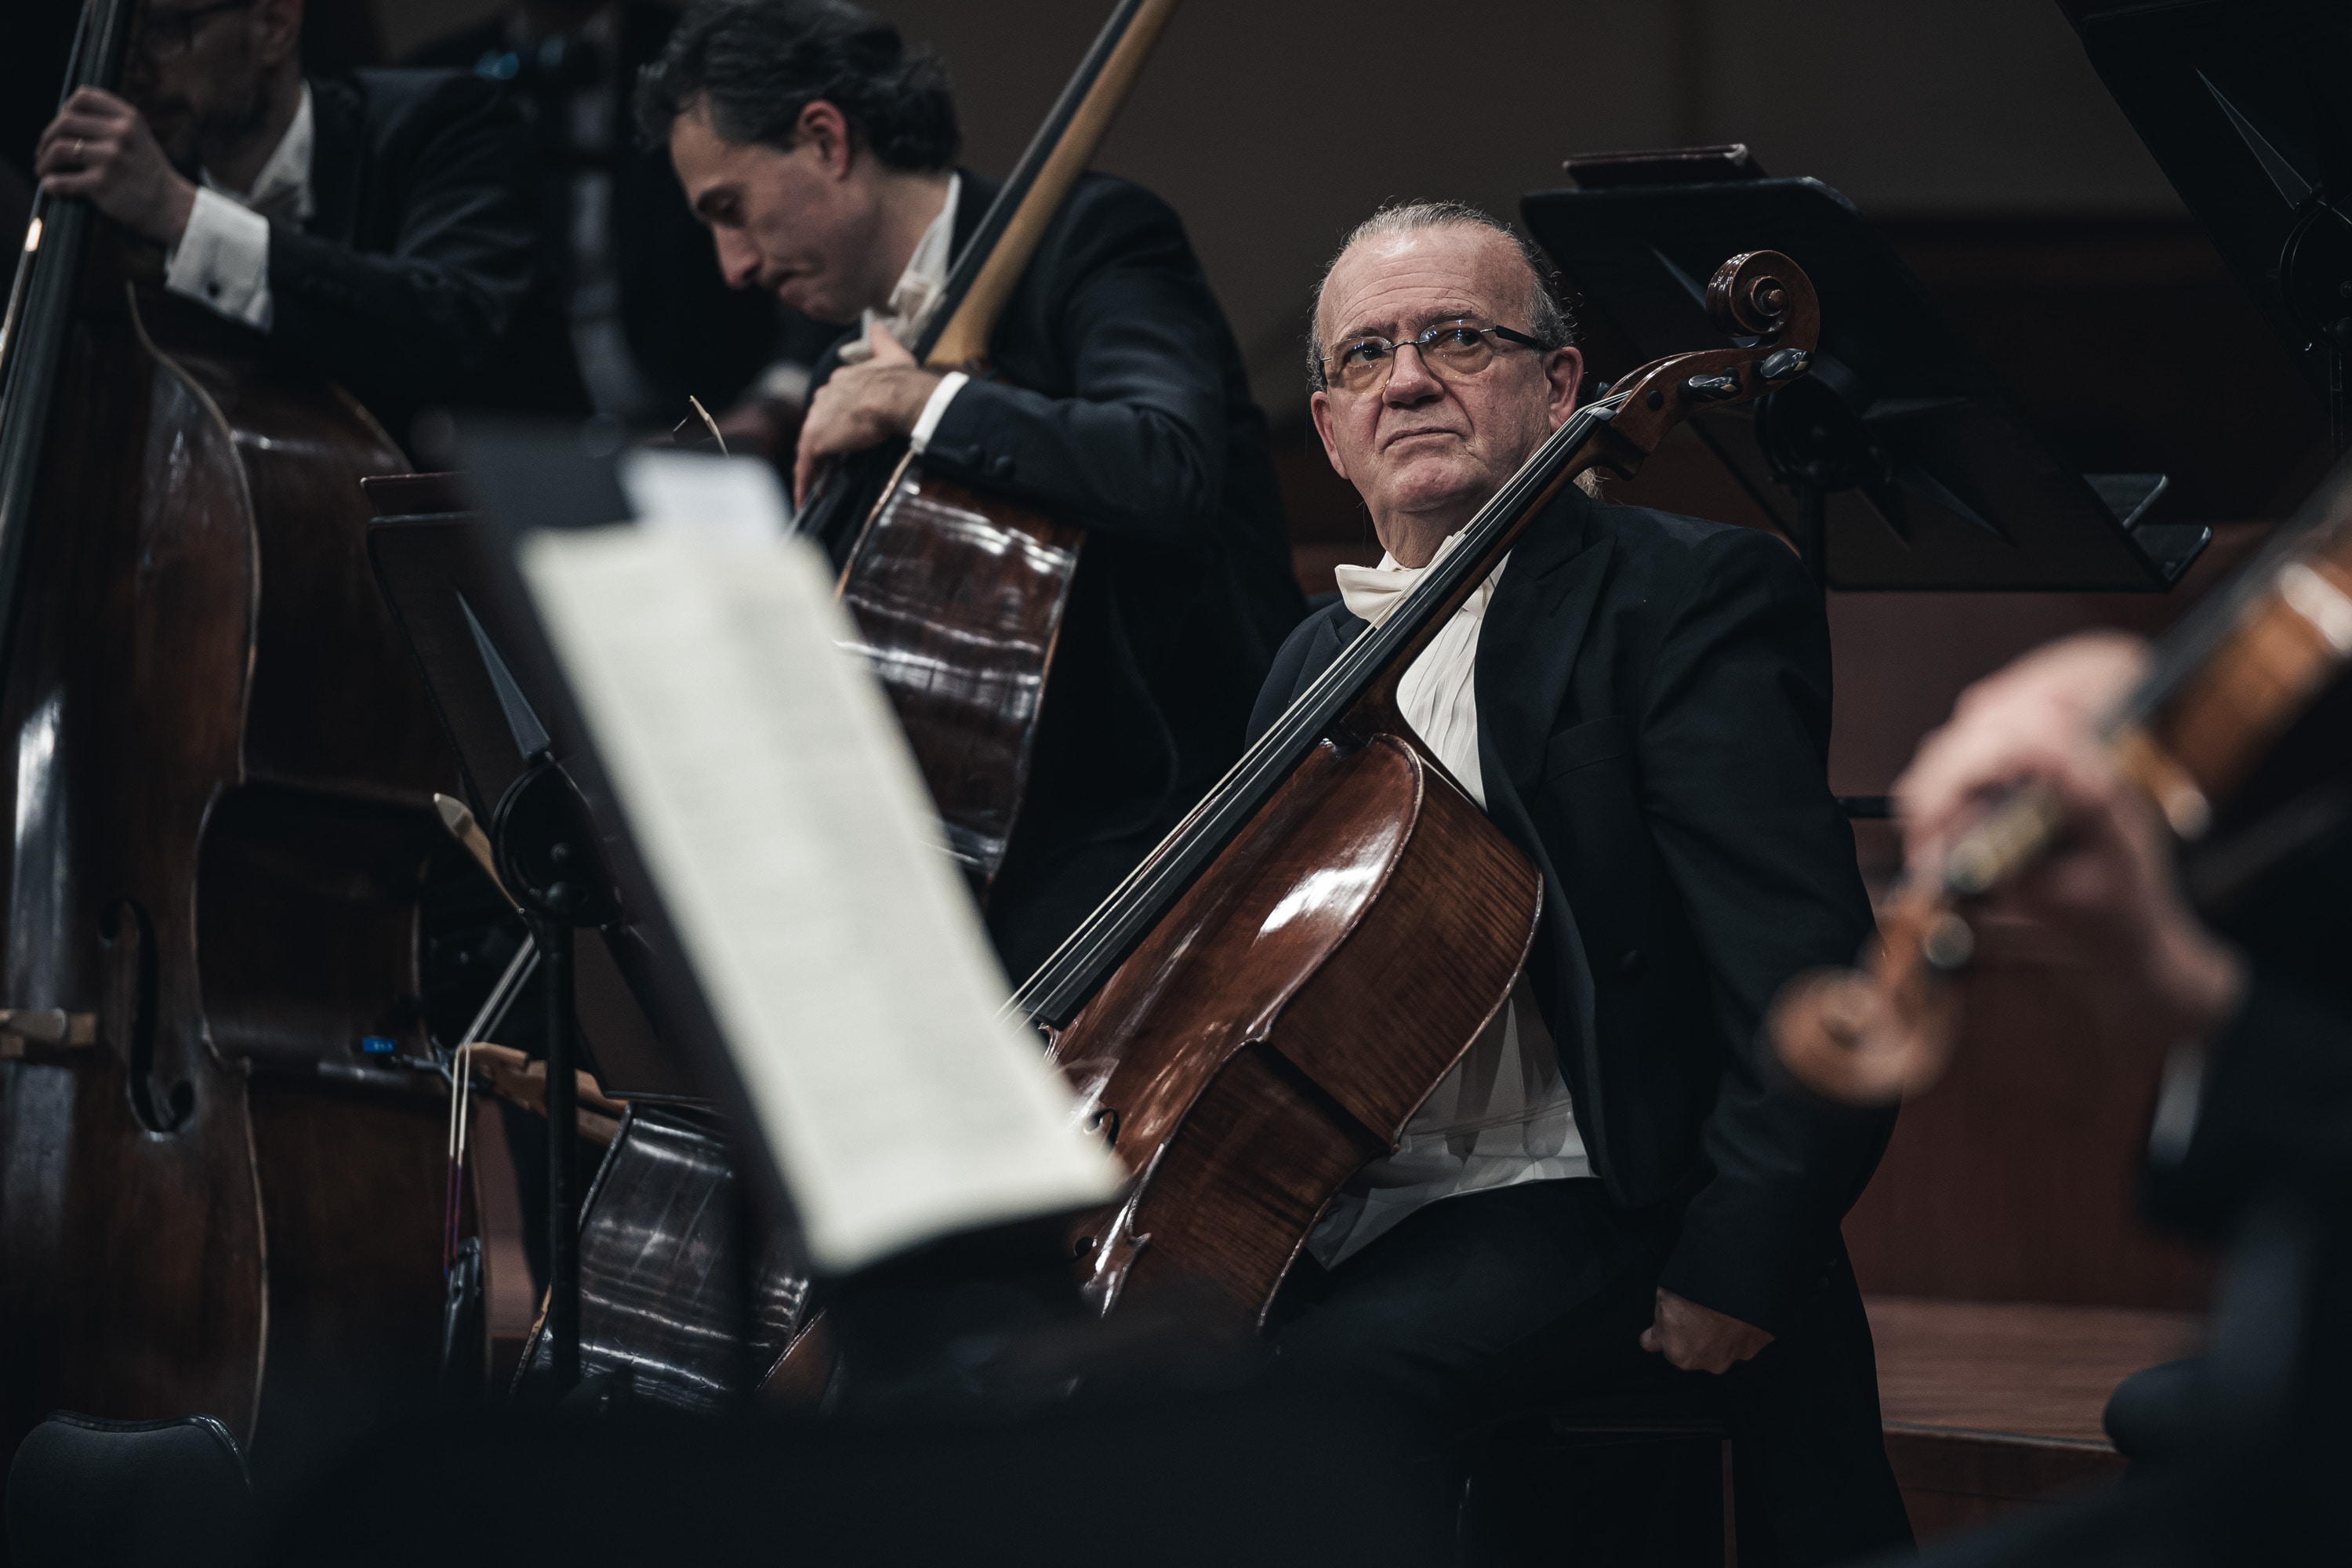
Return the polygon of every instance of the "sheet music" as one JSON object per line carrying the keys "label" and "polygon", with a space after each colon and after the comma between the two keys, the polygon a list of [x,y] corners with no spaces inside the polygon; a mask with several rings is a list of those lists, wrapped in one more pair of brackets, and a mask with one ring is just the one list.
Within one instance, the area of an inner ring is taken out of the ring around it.
{"label": "sheet music", "polygon": [[822,1269],[844,1271],[950,1230],[1107,1199],[1121,1177],[1108,1152],[1073,1124],[1071,1093],[1031,1037],[994,1016],[1009,992],[960,874],[944,852],[926,790],[879,687],[842,643],[854,637],[815,549],[799,542],[743,542],[754,534],[624,527],[531,535],[519,552],[524,575],[635,836],[729,1045]]}

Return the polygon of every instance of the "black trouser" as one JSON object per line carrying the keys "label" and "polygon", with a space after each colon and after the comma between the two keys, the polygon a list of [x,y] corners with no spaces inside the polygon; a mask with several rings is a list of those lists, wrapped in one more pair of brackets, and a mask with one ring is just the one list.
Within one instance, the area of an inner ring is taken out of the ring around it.
{"label": "black trouser", "polygon": [[[1304,1259],[1277,1300],[1268,1327],[1285,1360],[1307,1375],[1336,1376],[1381,1388],[1431,1435],[1433,1466],[1452,1436],[1480,1423],[1594,1390],[1667,1384],[1707,1374],[1677,1373],[1637,1343],[1653,1316],[1657,1277],[1676,1237],[1677,1216],[1664,1209],[1629,1215],[1616,1208],[1597,1179],[1538,1183],[1448,1199],[1423,1208],[1332,1271]],[[1751,1541],[1772,1543],[1759,1557],[1798,1564],[1826,1563],[1911,1540],[1906,1519],[1884,1449],[1871,1342],[1857,1289],[1841,1251],[1799,1322],[1757,1357],[1721,1378],[1719,1397],[1734,1443],[1745,1563]]]}

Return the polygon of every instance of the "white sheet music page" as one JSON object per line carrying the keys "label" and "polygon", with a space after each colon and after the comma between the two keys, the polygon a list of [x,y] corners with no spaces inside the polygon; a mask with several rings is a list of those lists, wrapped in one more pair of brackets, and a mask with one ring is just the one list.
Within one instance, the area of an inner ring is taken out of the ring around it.
{"label": "white sheet music page", "polygon": [[1072,1095],[1032,1037],[995,1016],[1009,992],[887,702],[859,657],[840,647],[854,636],[815,550],[803,542],[730,541],[689,529],[622,527],[531,536],[520,552],[524,575],[643,856],[710,1004],[803,1220],[813,1263],[843,1271],[952,1230],[1107,1199],[1120,1179],[1109,1153],[1074,1125]]}

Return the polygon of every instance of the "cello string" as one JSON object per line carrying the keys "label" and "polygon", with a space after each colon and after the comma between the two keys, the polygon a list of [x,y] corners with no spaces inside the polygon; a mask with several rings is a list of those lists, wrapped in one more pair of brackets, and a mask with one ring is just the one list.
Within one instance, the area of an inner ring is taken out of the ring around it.
{"label": "cello string", "polygon": [[1536,492],[1556,477],[1551,471],[1589,437],[1591,428],[1622,404],[1622,395],[1586,406],[1543,443],[1466,529],[1468,536],[1441,570],[1423,579],[1393,615],[1354,644],[1286,710],[1285,715],[1137,870],[1098,907],[1014,1000],[1032,1016],[1045,982],[1061,990],[1100,946],[1106,927],[1129,924],[1137,911],[1157,906],[1170,875],[1189,875],[1203,825],[1259,794],[1269,770],[1292,767],[1309,739],[1318,737],[1340,703],[1333,700],[1344,689],[1349,698],[1370,665],[1375,670],[1433,614],[1437,602],[1454,590]]}
{"label": "cello string", "polygon": [[1006,1015],[1032,1020],[1057,1010],[1073,981],[1084,974],[1105,947],[1172,897],[1171,880],[1189,880],[1207,853],[1202,841],[1222,842],[1233,816],[1254,808],[1378,671],[1422,630],[1444,600],[1481,569],[1497,540],[1519,522],[1530,501],[1550,485],[1599,425],[1612,417],[1629,395],[1622,392],[1583,406],[1545,440],[1465,528],[1465,542],[1421,583],[1381,626],[1360,637],[1323,672],[1148,858],[1103,900],[1011,999]]}

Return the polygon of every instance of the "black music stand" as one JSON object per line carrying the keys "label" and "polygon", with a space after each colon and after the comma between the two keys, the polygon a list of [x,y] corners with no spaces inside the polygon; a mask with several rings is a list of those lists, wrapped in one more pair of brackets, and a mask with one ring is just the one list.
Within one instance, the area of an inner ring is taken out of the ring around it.
{"label": "black music stand", "polygon": [[[612,903],[642,940],[630,978],[651,1002],[666,1056],[690,1068],[718,1120],[753,1142],[737,1163],[740,1224],[777,1220],[763,1236],[741,1235],[739,1255],[748,1268],[772,1237],[799,1255],[799,1219],[772,1150],[763,1150],[752,1096],[603,763],[565,670],[527,589],[517,552],[531,533],[596,528],[635,516],[620,479],[620,445],[605,428],[487,419],[458,422],[464,491],[479,508],[464,528],[430,536],[443,553],[431,573],[387,569],[387,588],[409,605],[420,594],[463,594],[465,615],[440,611],[440,636],[420,638],[420,655],[453,686],[446,711],[454,729],[469,723],[494,757],[513,700],[527,700],[533,724],[505,746],[535,742],[539,749],[493,812],[501,868],[539,887],[544,918],[561,919],[565,907],[545,898],[558,841],[567,846],[562,867],[589,867],[591,894]],[[1067,1247],[1068,1213],[979,1223],[826,1279],[826,1315],[858,1409],[876,1415],[934,1402],[1028,1400],[1041,1377],[1057,1386],[1087,1367],[1116,1363],[1174,1338],[1197,1352],[1190,1323],[1144,1319],[1108,1331],[1081,1300]],[[378,561],[389,563],[417,528],[394,518],[375,524]],[[493,663],[470,654],[478,624],[499,656]],[[982,1339],[1004,1370],[971,1359]]]}
{"label": "black music stand", "polygon": [[[456,753],[467,805],[487,831],[500,801],[550,742],[544,727],[478,609],[491,595],[472,499],[456,475],[393,476],[362,481],[379,514],[369,525],[369,551],[380,587],[424,675],[429,695]],[[631,1100],[691,1100],[698,1098],[692,1080],[662,1045],[653,1017],[653,988],[646,977],[646,942],[624,922],[604,929],[589,929],[576,946],[574,983],[581,1037],[588,1065],[608,1093]],[[610,489],[551,499],[593,510],[625,503],[607,468],[603,476]],[[588,485],[590,478],[571,472],[567,481]]]}
{"label": "black music stand", "polygon": [[1754,403],[1697,413],[1692,427],[1776,525],[1797,544],[1820,584],[1845,590],[2166,591],[2210,540],[2207,527],[2147,521],[2164,475],[2077,475],[2054,456],[1993,374],[1883,238],[1840,194],[1813,179],[1765,179],[1744,156],[1709,161],[1689,153],[1603,159],[1580,188],[1532,193],[1522,201],[1526,226],[1640,363],[1719,341],[1703,304],[1706,279],[1727,256],[1757,248],[1784,251],[1804,268],[1820,295],[1822,332],[1810,375]]}
{"label": "black music stand", "polygon": [[2352,356],[2352,118],[2346,114],[2347,68],[2352,68],[2352,14],[2337,0],[2183,0],[2159,6],[2135,0],[2061,0],[2095,69],[2207,235],[2327,405],[2332,453],[2341,455],[2352,442],[2352,409],[2347,409],[2347,359]]}
{"label": "black music stand", "polygon": [[[663,1051],[644,999],[654,989],[642,976],[651,944],[628,922],[617,889],[604,869],[594,824],[537,708],[504,651],[492,605],[501,593],[464,489],[448,476],[406,476],[366,482],[380,516],[370,524],[370,553],[387,602],[418,663],[458,761],[468,805],[490,837],[501,884],[520,905],[530,933],[546,1016],[549,1290],[543,1335],[553,1392],[566,1393],[579,1379],[581,1180],[576,1140],[576,1067],[585,1065],[614,1094],[648,1100],[697,1099],[697,1083]],[[562,465],[548,500],[582,518],[625,519],[630,510],[608,464]],[[580,1016],[583,997],[598,1023],[594,1043],[583,1040]]]}

